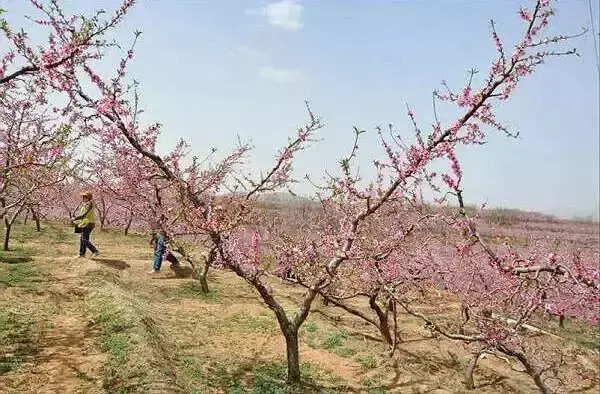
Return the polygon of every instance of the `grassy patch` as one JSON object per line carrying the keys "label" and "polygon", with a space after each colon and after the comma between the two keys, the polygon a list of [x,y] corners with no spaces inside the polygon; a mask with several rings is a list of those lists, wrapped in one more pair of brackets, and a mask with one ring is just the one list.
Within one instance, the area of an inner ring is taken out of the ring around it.
{"label": "grassy patch", "polygon": [[103,388],[110,393],[131,392],[146,392],[156,382],[164,382],[166,392],[170,392],[169,383],[175,381],[174,374],[180,372],[173,366],[178,362],[170,344],[153,317],[156,312],[143,296],[129,289],[124,283],[96,282],[94,291],[86,301],[91,326],[95,326],[101,329],[97,339],[98,347],[107,357],[103,370]]}
{"label": "grassy patch", "polygon": [[[265,363],[254,367],[252,371],[253,377],[251,386],[251,390],[247,391],[253,394],[283,394],[293,392],[285,383],[287,375],[287,367],[285,363],[276,363]],[[300,367],[302,379],[303,383],[311,384],[324,373],[317,365],[309,363],[302,363]],[[307,392],[304,388],[297,392]]]}
{"label": "grassy patch", "polygon": [[327,334],[327,335],[323,341],[322,345],[324,349],[331,350],[341,347],[345,344],[347,339],[348,339],[348,335],[346,331],[342,330],[337,330]]}
{"label": "grassy patch", "polygon": [[115,365],[119,365],[125,362],[126,358],[126,354],[128,346],[128,336],[124,333],[111,333],[103,336],[102,349],[109,354],[111,364]]}
{"label": "grassy patch", "polygon": [[270,316],[266,316],[262,315],[256,316],[248,315],[243,313],[239,313],[230,317],[230,321],[243,331],[258,332],[262,332],[267,333],[277,331],[277,325],[275,321]]}
{"label": "grassy patch", "polygon": [[127,353],[129,346],[130,339],[128,335],[127,330],[132,326],[129,320],[122,311],[113,309],[109,307],[104,307],[97,316],[96,322],[101,324],[103,330],[101,340],[101,349],[108,354],[109,359],[106,371],[107,374],[105,384],[111,387],[118,380],[121,372],[120,370],[127,360]]}
{"label": "grassy patch", "polygon": [[[266,362],[260,363],[252,362],[238,363],[233,360],[203,360],[193,357],[189,357],[184,360],[184,366],[187,377],[194,382],[192,392],[202,393],[213,390],[230,394],[246,393],[251,394],[308,393],[316,392],[309,388],[302,388],[295,391],[286,385],[287,369],[286,362]],[[301,368],[302,382],[314,387],[316,380],[323,376],[329,376],[327,372],[320,369],[318,365],[307,363],[302,363]]]}
{"label": "grassy patch", "polygon": [[184,299],[199,299],[204,300],[208,302],[215,302],[219,301],[219,294],[216,290],[212,290],[207,293],[203,293],[197,283],[187,283],[183,285],[178,287],[165,289],[164,293],[168,298],[173,300]]}
{"label": "grassy patch", "polygon": [[309,333],[315,333],[318,329],[318,327],[316,323],[312,321],[308,321],[304,326],[305,331]]}
{"label": "grassy patch", "polygon": [[334,330],[336,331],[329,332],[322,341],[321,346],[323,348],[344,357],[349,357],[355,355],[358,351],[352,347],[349,341],[349,334],[344,330]]}
{"label": "grassy patch", "polygon": [[254,377],[253,380],[251,393],[256,394],[262,393],[277,394],[285,394],[286,392],[285,388],[286,366],[279,363],[268,363],[266,364],[260,365],[254,368],[253,373]]}
{"label": "grassy patch", "polygon": [[34,290],[38,288],[36,282],[40,282],[39,273],[36,268],[32,263],[22,263],[20,264],[0,264],[0,285],[4,285],[8,287],[20,287]]}
{"label": "grassy patch", "polygon": [[114,299],[107,297],[103,297],[96,299],[93,304],[95,306],[90,324],[100,326],[102,330],[100,338],[100,349],[108,355],[108,361],[105,367],[104,387],[113,390],[121,390],[120,382],[125,382],[124,378],[127,373],[125,366],[129,359],[128,354],[131,348],[130,330],[132,329],[134,320],[124,310],[117,306]]}
{"label": "grassy patch", "polygon": [[593,350],[600,350],[600,326],[589,326],[586,322],[568,319],[564,322],[564,327],[560,328],[560,327],[553,329],[556,333],[569,339],[575,342],[579,345]]}
{"label": "grassy patch", "polygon": [[15,247],[8,251],[0,250],[0,263],[15,264],[31,262],[33,260],[32,256],[32,252],[30,248],[22,247]]}
{"label": "grassy patch", "polygon": [[33,330],[32,332],[33,321],[25,314],[21,314],[10,311],[0,311],[0,375],[19,368],[22,363],[28,355],[34,350],[33,341]]}
{"label": "grassy patch", "polygon": [[377,359],[373,356],[369,355],[366,356],[358,357],[357,360],[361,366],[362,369],[365,370],[373,369],[377,367],[378,363]]}

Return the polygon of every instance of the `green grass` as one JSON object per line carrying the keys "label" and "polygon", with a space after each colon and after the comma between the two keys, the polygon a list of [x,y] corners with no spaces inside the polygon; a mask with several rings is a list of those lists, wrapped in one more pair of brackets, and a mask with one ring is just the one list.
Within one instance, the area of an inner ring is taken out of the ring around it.
{"label": "green grass", "polygon": [[[287,369],[286,362],[248,362],[239,364],[236,360],[207,360],[195,357],[186,357],[183,363],[186,374],[195,384],[192,392],[204,393],[207,389],[216,390],[223,390],[229,394],[236,394],[240,393],[249,394],[310,393],[316,392],[303,387],[293,390],[286,385]],[[322,376],[329,376],[329,373],[323,370],[317,365],[309,363],[301,363],[302,382],[312,385],[314,381]]]}
{"label": "green grass", "polygon": [[316,323],[312,321],[310,321],[303,325],[306,332],[311,333],[315,333],[318,329],[318,327]]}
{"label": "green grass", "polygon": [[0,346],[9,345],[20,342],[27,338],[31,327],[32,321],[24,314],[20,314],[9,310],[0,312]]}
{"label": "green grass", "polygon": [[133,319],[117,306],[115,300],[107,297],[102,297],[94,301],[95,307],[91,321],[91,325],[99,325],[102,330],[99,340],[100,344],[100,349],[107,354],[108,360],[104,369],[104,388],[118,391],[124,389],[120,384],[127,372],[125,367],[131,347],[130,331],[133,326]]}
{"label": "green grass", "polygon": [[172,300],[187,299],[200,299],[204,300],[208,302],[219,302],[219,294],[216,290],[212,290],[207,293],[202,293],[201,289],[197,283],[193,282],[194,283],[187,283],[183,285],[178,287],[165,289],[163,292],[165,296]]}
{"label": "green grass", "polygon": [[321,347],[325,349],[333,352],[343,357],[350,357],[356,354],[357,350],[352,346],[353,344],[350,340],[349,334],[344,330],[334,330],[336,331],[329,332],[321,342]]}
{"label": "green grass", "polygon": [[0,263],[14,264],[30,262],[34,259],[32,256],[33,252],[30,248],[19,246],[21,247],[14,247],[7,251],[0,250]]}
{"label": "green grass", "polygon": [[0,264],[0,285],[4,285],[8,287],[16,287],[25,288],[33,290],[37,289],[38,287],[36,282],[40,282],[39,273],[35,266],[31,263],[27,263],[23,262],[18,264]]}
{"label": "green grass", "polygon": [[[253,394],[284,394],[290,392],[290,388],[286,386],[285,382],[287,374],[287,365],[284,363],[277,363],[273,362],[261,364],[253,368],[253,374],[252,387],[249,392]],[[311,383],[325,373],[317,365],[309,363],[302,363],[300,367],[302,379],[303,383]],[[303,388],[298,392],[306,392]]]}
{"label": "green grass", "polygon": [[112,333],[103,335],[102,344],[102,349],[109,354],[110,359],[110,363],[117,366],[124,363],[126,359],[127,352],[128,346],[128,336],[124,333]]}
{"label": "green grass", "polygon": [[243,331],[258,332],[262,332],[267,333],[279,330],[278,329],[276,321],[268,315],[262,315],[256,316],[248,315],[244,313],[239,313],[230,317],[230,321]]}
{"label": "green grass", "polygon": [[33,322],[27,314],[23,314],[12,311],[0,311],[0,375],[19,368],[27,356],[34,350],[33,341],[33,332],[32,330]]}
{"label": "green grass", "polygon": [[368,355],[366,356],[358,357],[357,360],[361,366],[363,370],[367,370],[376,368],[378,364],[378,363],[377,359],[373,356],[372,355]]}
{"label": "green grass", "polygon": [[347,339],[348,339],[348,335],[346,331],[342,330],[335,330],[337,331],[330,332],[325,338],[322,343],[322,347],[325,349],[330,350],[341,347],[345,344]]}
{"label": "green grass", "polygon": [[252,394],[285,394],[286,392],[285,388],[286,366],[281,363],[267,363],[258,366],[253,369],[254,378],[252,384]]}
{"label": "green grass", "polygon": [[351,357],[357,354],[362,344],[355,342],[346,330],[337,330],[326,332],[319,332],[316,323],[307,323],[304,325],[303,340],[308,346],[314,349],[324,349],[343,357]]}
{"label": "green grass", "polygon": [[126,318],[122,311],[105,308],[98,314],[97,322],[101,324],[103,329],[101,340],[101,349],[109,355],[109,363],[108,367],[110,376],[118,375],[119,367],[126,362],[130,339],[126,331],[131,327],[131,323]]}

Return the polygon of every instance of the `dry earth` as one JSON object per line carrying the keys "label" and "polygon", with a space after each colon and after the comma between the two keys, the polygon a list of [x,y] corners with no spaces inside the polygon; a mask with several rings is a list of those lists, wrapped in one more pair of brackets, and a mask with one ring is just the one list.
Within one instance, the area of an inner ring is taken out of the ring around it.
{"label": "dry earth", "polygon": [[[285,344],[273,317],[247,284],[230,273],[213,271],[210,277],[211,294],[200,295],[187,267],[174,272],[166,267],[158,277],[149,276],[151,253],[144,237],[134,235],[126,237],[114,232],[97,232],[92,235],[103,253],[97,260],[72,258],[76,251],[76,236],[61,226],[47,226],[41,234],[25,227],[17,230],[13,244],[14,251],[0,254],[0,393],[283,393]],[[430,337],[421,323],[407,316],[401,316],[403,340],[394,359],[386,358],[384,345],[370,338],[377,333],[362,322],[338,310],[317,302],[301,333],[301,356],[303,376],[308,384],[299,392],[340,393],[452,393],[467,392],[462,381],[470,353],[462,344]],[[528,376],[511,370],[505,361],[485,358],[475,373],[476,393],[522,393],[537,392]],[[598,355],[571,337],[555,345],[572,348],[577,354],[578,367],[598,376]],[[423,301],[423,309],[451,314],[457,306],[442,294],[433,294]],[[287,307],[292,308],[301,290],[285,284],[274,287]],[[597,392],[598,387],[578,378],[576,372],[569,383],[570,392]]]}

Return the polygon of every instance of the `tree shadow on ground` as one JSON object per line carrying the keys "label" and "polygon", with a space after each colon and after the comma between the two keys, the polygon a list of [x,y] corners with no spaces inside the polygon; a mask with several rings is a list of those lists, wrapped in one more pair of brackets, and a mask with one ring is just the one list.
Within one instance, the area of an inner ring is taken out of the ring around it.
{"label": "tree shadow on ground", "polygon": [[168,268],[174,273],[174,275],[155,277],[155,279],[163,280],[172,279],[182,279],[191,278],[193,275],[193,271],[191,267],[185,267],[178,264],[176,265],[172,265]]}
{"label": "tree shadow on ground", "polygon": [[108,267],[116,269],[121,270],[127,269],[131,267],[129,264],[124,261],[120,260],[112,259],[97,258],[94,258],[93,261],[100,263]]}
{"label": "tree shadow on ground", "polygon": [[0,263],[13,264],[25,263],[33,261],[33,258],[29,256],[1,256],[0,259]]}

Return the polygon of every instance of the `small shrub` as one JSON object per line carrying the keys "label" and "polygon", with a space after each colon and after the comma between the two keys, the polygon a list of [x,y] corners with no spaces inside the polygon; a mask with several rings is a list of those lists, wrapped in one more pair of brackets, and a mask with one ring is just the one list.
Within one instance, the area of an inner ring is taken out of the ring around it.
{"label": "small shrub", "polygon": [[317,331],[318,327],[316,323],[312,321],[308,322],[304,325],[306,332],[313,333]]}
{"label": "small shrub", "polygon": [[126,358],[127,348],[128,350],[127,337],[122,333],[112,333],[110,334],[105,334],[103,337],[102,346],[102,350],[109,354],[111,364],[115,365],[119,365],[125,362]]}
{"label": "small shrub", "polygon": [[338,330],[328,334],[322,344],[323,348],[330,350],[341,347],[344,345],[348,337],[348,333],[343,330]]}
{"label": "small shrub", "polygon": [[378,363],[377,359],[375,357],[371,356],[362,356],[364,357],[359,357],[358,360],[357,360],[363,369],[373,369],[377,367]]}

